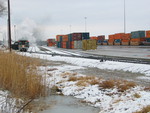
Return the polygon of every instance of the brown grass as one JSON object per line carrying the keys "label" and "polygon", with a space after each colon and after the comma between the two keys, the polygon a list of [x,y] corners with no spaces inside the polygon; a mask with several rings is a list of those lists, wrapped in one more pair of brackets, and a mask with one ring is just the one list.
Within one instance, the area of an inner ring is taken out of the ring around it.
{"label": "brown grass", "polygon": [[134,82],[132,82],[124,80],[107,80],[102,82],[98,85],[101,87],[105,89],[107,89],[114,88],[114,87],[118,88],[118,91],[123,92],[127,90],[136,86],[136,83]]}
{"label": "brown grass", "polygon": [[115,85],[115,84],[114,80],[105,80],[107,81],[103,81],[103,82],[99,84],[99,86],[105,89],[109,89],[114,87]]}
{"label": "brown grass", "polygon": [[135,112],[133,113],[146,113],[150,112],[150,105],[147,106],[142,109],[142,110]]}
{"label": "brown grass", "polygon": [[119,91],[122,92],[126,91],[127,90],[136,86],[136,83],[134,82],[123,80],[119,80],[121,81],[117,82],[117,86]]}
{"label": "brown grass", "polygon": [[0,52],[0,88],[6,90],[10,91],[15,97],[24,98],[36,98],[40,96],[45,96],[45,85],[44,87],[45,81],[44,83],[45,79],[40,76],[38,76],[37,69],[36,71],[38,65],[39,66],[40,64],[38,59],[34,59],[23,56],[18,55],[14,53],[10,53]]}
{"label": "brown grass", "polygon": [[142,96],[140,94],[136,93],[133,95],[135,98],[140,98]]}
{"label": "brown grass", "polygon": [[77,77],[72,76],[70,77],[69,77],[68,81],[77,81]]}
{"label": "brown grass", "polygon": [[86,81],[82,80],[79,81],[75,84],[78,86],[82,86],[86,87],[88,84]]}

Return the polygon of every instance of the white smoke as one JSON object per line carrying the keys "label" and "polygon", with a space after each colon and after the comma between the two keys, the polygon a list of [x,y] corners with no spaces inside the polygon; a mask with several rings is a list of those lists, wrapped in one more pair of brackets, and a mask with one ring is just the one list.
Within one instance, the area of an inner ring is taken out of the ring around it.
{"label": "white smoke", "polygon": [[36,43],[36,41],[41,40],[45,37],[44,34],[43,29],[35,23],[36,22],[28,18],[26,19],[19,25],[17,25],[17,31],[16,36],[17,40],[21,39],[25,39],[28,40],[32,43]]}
{"label": "white smoke", "polygon": [[0,0],[0,17],[6,14],[7,11],[5,10],[7,10],[6,5],[6,0]]}

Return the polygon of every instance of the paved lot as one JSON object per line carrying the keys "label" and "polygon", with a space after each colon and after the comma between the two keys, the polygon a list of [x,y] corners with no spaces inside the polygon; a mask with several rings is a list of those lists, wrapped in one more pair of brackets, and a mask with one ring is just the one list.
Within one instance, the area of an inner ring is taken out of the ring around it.
{"label": "paved lot", "polygon": [[[100,55],[116,56],[123,57],[139,58],[150,59],[150,46],[98,46],[97,50],[91,50],[85,51],[73,49],[74,50],[67,49],[67,51],[78,53],[86,53]],[[61,49],[64,50],[66,49]]]}

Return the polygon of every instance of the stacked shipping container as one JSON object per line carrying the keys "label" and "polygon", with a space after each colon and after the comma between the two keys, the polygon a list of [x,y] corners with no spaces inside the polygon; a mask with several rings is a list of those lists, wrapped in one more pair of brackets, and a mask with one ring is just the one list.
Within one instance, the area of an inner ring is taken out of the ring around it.
{"label": "stacked shipping container", "polygon": [[[83,48],[82,43],[83,45],[82,40],[90,40],[89,39],[89,33],[70,33],[72,34],[64,35],[58,35],[56,36],[57,46],[59,48],[75,49],[83,49],[82,46]],[[88,50],[90,48],[89,44],[87,44],[88,46]],[[88,41],[86,42],[89,43]],[[91,49],[93,48],[92,46]],[[92,45],[93,47],[93,44]]]}
{"label": "stacked shipping container", "polygon": [[137,45],[141,45],[143,41],[146,41],[145,36],[145,31],[133,31],[135,32],[131,32],[131,36],[130,45],[134,45],[133,46]]}
{"label": "stacked shipping container", "polygon": [[148,31],[146,31],[146,35],[145,40],[143,43],[145,45],[150,45],[150,30]]}
{"label": "stacked shipping container", "polygon": [[47,46],[55,46],[56,44],[56,43],[55,39],[47,39]]}
{"label": "stacked shipping container", "polygon": [[97,41],[97,45],[102,45],[105,39],[105,35],[101,35],[99,36],[95,37],[97,36],[90,37],[90,39],[95,40]]}

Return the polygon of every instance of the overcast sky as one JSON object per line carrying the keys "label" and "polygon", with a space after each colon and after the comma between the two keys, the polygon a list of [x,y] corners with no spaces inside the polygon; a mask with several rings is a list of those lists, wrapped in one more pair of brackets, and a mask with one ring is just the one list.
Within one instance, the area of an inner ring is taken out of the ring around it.
{"label": "overcast sky", "polygon": [[[46,35],[42,37],[44,39],[52,37],[53,39],[58,34],[67,34],[71,32],[84,32],[85,30],[85,17],[87,17],[86,21],[87,25],[87,31],[90,32],[90,36],[106,35],[106,36],[110,34],[124,32],[124,0],[10,0],[11,2],[11,12],[12,26],[16,24],[16,28],[19,33],[19,27],[17,28],[17,26],[24,24],[29,27],[35,26],[41,29],[41,31]],[[126,0],[126,32],[129,32],[139,30],[150,30],[150,0]],[[7,17],[4,17],[0,19],[0,24],[1,30],[0,28],[1,31],[3,27],[7,25],[6,22]],[[12,32],[13,34],[13,29]]]}

